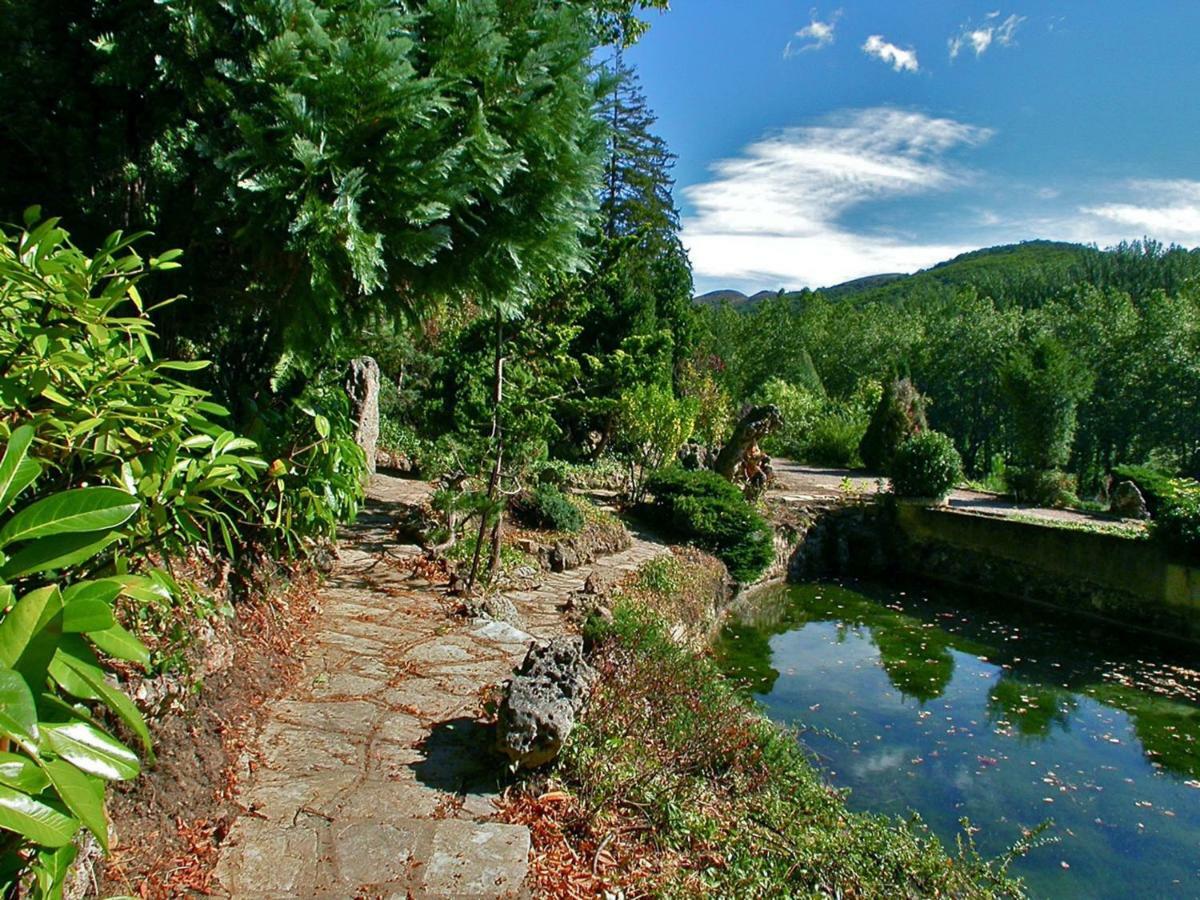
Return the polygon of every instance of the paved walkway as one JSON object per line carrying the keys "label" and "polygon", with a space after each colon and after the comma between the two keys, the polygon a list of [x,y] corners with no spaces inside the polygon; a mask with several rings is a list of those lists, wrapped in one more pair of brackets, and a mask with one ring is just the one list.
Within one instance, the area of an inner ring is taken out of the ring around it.
{"label": "paved walkway", "polygon": [[[785,501],[803,501],[843,496],[843,485],[847,480],[858,493],[873,494],[879,490],[880,478],[856,471],[810,467],[784,459],[773,459],[777,482],[767,491],[768,498]],[[1092,524],[1137,524],[1135,520],[1123,520],[1106,514],[1096,514],[1074,510],[1050,509],[1021,505],[995,494],[968,490],[954,490],[948,499],[949,508],[959,512],[1000,517],[1016,517],[1042,519],[1049,523]],[[882,481],[886,490],[886,479]]]}
{"label": "paved walkway", "polygon": [[559,605],[596,570],[601,579],[613,579],[666,550],[638,538],[628,550],[567,573],[547,575],[538,589],[508,595],[520,612],[522,631],[499,621],[466,622],[451,615],[453,604],[410,572],[419,548],[394,542],[393,513],[429,492],[427,484],[376,475],[365,511],[341,541],[339,564],[320,595],[321,615],[304,661],[304,674],[289,696],[276,703],[258,741],[258,750],[239,800],[248,812],[235,821],[215,871],[224,896],[251,898],[304,897],[521,897],[530,843],[526,827],[489,822],[504,778],[504,762],[490,754],[491,732],[481,723],[482,690],[509,677],[535,635],[542,639],[568,630]]}

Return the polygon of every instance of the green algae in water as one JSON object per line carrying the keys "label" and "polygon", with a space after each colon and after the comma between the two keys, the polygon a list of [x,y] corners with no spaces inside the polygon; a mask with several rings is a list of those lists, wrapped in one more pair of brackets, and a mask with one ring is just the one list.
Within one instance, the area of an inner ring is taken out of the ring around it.
{"label": "green algae in water", "polygon": [[951,846],[965,815],[980,831],[974,836],[983,854],[1001,854],[1027,830],[1050,818],[1056,843],[1036,849],[1012,865],[1035,896],[1200,896],[1200,674],[1197,655],[1143,635],[1072,619],[1039,608],[914,585],[893,588],[851,582],[786,586],[761,593],[747,612],[724,628],[715,652],[726,673],[744,683],[773,719],[800,729],[800,738],[833,785],[850,789],[850,807],[903,816],[914,810]]}

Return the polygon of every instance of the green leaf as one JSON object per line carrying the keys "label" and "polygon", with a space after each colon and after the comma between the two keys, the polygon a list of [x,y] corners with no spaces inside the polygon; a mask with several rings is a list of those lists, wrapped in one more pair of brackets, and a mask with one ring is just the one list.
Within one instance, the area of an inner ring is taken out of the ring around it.
{"label": "green leaf", "polygon": [[0,784],[31,794],[40,793],[49,783],[48,777],[38,765],[30,758],[17,754],[6,752],[0,752]]}
{"label": "green leaf", "polygon": [[123,490],[107,486],[96,486],[63,491],[35,502],[14,515],[0,530],[0,547],[13,542],[60,534],[93,532],[117,527],[133,515],[141,505],[137,499]]}
{"label": "green leaf", "polygon": [[76,636],[69,636],[64,639],[55,660],[61,660],[137,735],[148,757],[153,758],[152,743],[148,728],[141,714],[134,703],[126,694],[110,686],[104,676],[103,670],[89,647]]}
{"label": "green leaf", "polygon": [[0,509],[5,509],[27,488],[37,479],[42,470],[41,464],[36,460],[26,458],[19,463],[11,480],[0,499]]}
{"label": "green leaf", "polygon": [[79,821],[56,810],[24,793],[5,786],[0,786],[0,827],[23,836],[32,842],[49,847],[60,847],[69,843],[80,827]]}
{"label": "green leaf", "polygon": [[62,900],[62,891],[64,883],[79,850],[73,843],[54,849],[43,849],[37,853],[35,863],[31,866],[40,896],[46,900]]}
{"label": "green leaf", "polygon": [[212,363],[207,360],[187,361],[163,360],[153,364],[156,369],[172,370],[188,372],[198,371],[208,367]]}
{"label": "green leaf", "polygon": [[23,426],[13,431],[6,446],[4,454],[0,461],[0,508],[4,508],[17,492],[11,490],[22,463],[26,461],[26,455],[35,433],[33,428],[29,426]]}
{"label": "green leaf", "polygon": [[80,581],[62,590],[64,604],[69,605],[78,600],[97,600],[106,604],[110,604],[122,593],[122,584],[116,579]]}
{"label": "green leaf", "polygon": [[63,633],[74,633],[100,631],[113,627],[116,623],[110,606],[101,600],[84,598],[65,604],[63,612]]}
{"label": "green leaf", "polygon": [[112,657],[137,663],[146,669],[150,664],[150,653],[142,642],[118,623],[110,628],[104,630],[88,632],[87,636],[100,650]]}
{"label": "green leaf", "polygon": [[127,780],[135,777],[140,772],[140,764],[134,752],[97,728],[83,721],[74,721],[67,723],[43,723],[41,730],[47,747],[61,757],[73,763],[83,771],[108,780]]}
{"label": "green leaf", "polygon": [[35,743],[38,737],[37,714],[33,695],[28,684],[20,673],[10,668],[0,668],[0,731],[13,738],[28,743]]}
{"label": "green leaf", "polygon": [[0,622],[0,665],[17,670],[29,685],[39,685],[45,680],[46,670],[61,638],[61,622],[62,602],[60,590],[53,585],[27,593]]}
{"label": "green leaf", "polygon": [[102,533],[98,536],[93,532],[48,536],[29,543],[11,557],[0,569],[0,577],[11,579],[34,573],[69,567],[91,558],[121,537],[120,533],[110,532]]}
{"label": "green leaf", "polygon": [[104,805],[104,785],[102,781],[86,774],[65,760],[54,760],[45,764],[44,769],[57,793],[67,807],[95,836],[104,851],[108,852],[108,822]]}

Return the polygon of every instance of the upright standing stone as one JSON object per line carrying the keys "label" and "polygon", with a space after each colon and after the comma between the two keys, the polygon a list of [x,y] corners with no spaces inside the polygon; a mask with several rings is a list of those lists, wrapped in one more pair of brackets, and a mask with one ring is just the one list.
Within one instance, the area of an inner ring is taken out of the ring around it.
{"label": "upright standing stone", "polygon": [[368,471],[373,475],[376,471],[376,452],[380,429],[379,412],[380,369],[373,357],[364,356],[351,360],[346,377],[345,387],[351,402],[351,415],[354,426],[354,439],[363,450],[366,456]]}

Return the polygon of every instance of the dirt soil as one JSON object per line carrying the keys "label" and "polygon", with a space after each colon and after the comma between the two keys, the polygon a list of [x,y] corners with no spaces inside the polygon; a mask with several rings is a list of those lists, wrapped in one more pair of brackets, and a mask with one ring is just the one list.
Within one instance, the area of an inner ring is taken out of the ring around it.
{"label": "dirt soil", "polygon": [[209,888],[218,850],[236,815],[247,813],[234,802],[240,777],[255,766],[252,758],[247,759],[247,741],[259,731],[267,703],[292,685],[300,671],[301,651],[317,611],[313,606],[318,579],[311,569],[292,577],[285,590],[268,591],[269,596],[238,604],[235,618],[223,626],[222,643],[234,650],[220,671],[205,677],[201,691],[191,696],[183,708],[150,722],[158,761],[137,780],[119,785],[110,794],[109,808],[116,839],[110,857],[99,865],[92,888],[95,896],[127,895],[146,899],[204,895]]}

